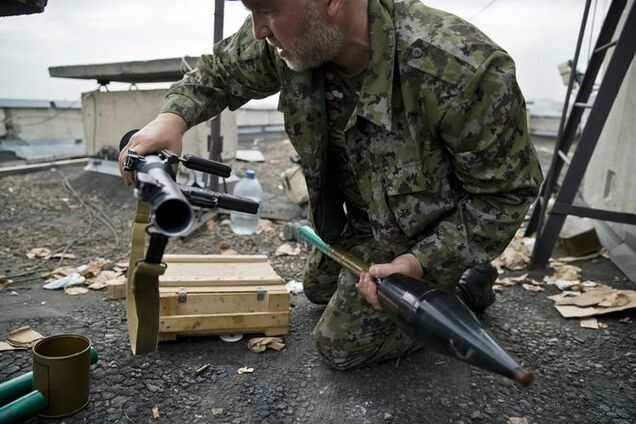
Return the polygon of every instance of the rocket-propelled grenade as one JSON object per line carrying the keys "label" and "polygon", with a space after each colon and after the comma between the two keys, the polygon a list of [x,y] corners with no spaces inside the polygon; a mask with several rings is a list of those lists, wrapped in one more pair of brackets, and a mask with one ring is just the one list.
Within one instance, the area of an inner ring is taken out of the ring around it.
{"label": "rocket-propelled grenade", "polygon": [[[521,367],[496,341],[483,327],[474,315],[457,296],[439,289],[431,283],[401,274],[393,274],[378,281],[378,300],[384,309],[398,326],[416,342],[447,356],[461,360],[472,365],[511,378],[526,387],[533,381],[533,373]],[[356,275],[369,270],[369,264],[337,246],[331,246],[326,243],[308,226],[303,226],[300,230],[300,235],[322,252]]]}

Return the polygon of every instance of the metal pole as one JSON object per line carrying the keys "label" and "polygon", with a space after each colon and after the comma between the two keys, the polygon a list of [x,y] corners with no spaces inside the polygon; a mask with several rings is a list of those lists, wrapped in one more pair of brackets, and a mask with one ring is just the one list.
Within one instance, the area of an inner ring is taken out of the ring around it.
{"label": "metal pole", "polygon": [[[537,237],[541,235],[544,222],[544,217],[550,197],[552,196],[560,172],[558,152],[562,150],[564,129],[568,119],[569,105],[570,99],[575,83],[579,57],[587,24],[588,17],[591,4],[591,0],[587,0],[585,5],[574,56],[571,66],[571,71],[561,116],[555,148],[549,171],[546,176],[546,179],[542,185],[540,193],[535,203],[532,216],[525,233],[526,236],[536,233]],[[564,153],[567,154],[567,148]]]}
{"label": "metal pole", "polygon": [[[221,136],[221,114],[220,114],[211,119],[211,131],[208,140],[209,159],[217,161],[221,161],[221,154],[223,147],[223,140]],[[223,39],[224,11],[224,0],[215,0],[214,17],[214,42],[215,44]],[[218,191],[219,186],[218,177],[211,174],[208,186],[212,191]]]}
{"label": "metal pole", "polygon": [[[570,209],[585,172],[614,103],[616,97],[622,85],[623,81],[636,53],[636,5],[632,5],[625,22],[614,52],[608,65],[594,104],[581,135],[578,145],[555,201],[555,207]],[[549,214],[545,227],[536,240],[531,261],[531,267],[542,267],[546,265],[551,255],[559,234],[565,221],[566,215],[553,212]],[[622,218],[629,218],[629,216],[622,216]]]}

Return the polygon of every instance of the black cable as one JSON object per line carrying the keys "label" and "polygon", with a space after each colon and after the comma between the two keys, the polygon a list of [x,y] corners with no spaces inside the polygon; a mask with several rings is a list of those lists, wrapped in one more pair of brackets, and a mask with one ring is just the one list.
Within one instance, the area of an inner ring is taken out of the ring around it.
{"label": "black cable", "polygon": [[110,253],[117,249],[119,245],[119,237],[116,229],[113,223],[103,211],[95,206],[84,200],[75,190],[70,184],[70,183],[66,177],[64,177],[64,187],[69,191],[77,198],[80,203],[90,210],[90,207],[100,215],[96,217],[108,228],[108,229],[112,231],[115,238],[115,244],[112,249],[107,253]]}

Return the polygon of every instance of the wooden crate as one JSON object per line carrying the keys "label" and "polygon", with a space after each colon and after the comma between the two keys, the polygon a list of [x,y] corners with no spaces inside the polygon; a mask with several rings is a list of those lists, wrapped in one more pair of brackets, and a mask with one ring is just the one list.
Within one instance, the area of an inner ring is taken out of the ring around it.
{"label": "wooden crate", "polygon": [[265,256],[229,255],[165,255],[163,259],[167,266],[165,274],[160,277],[160,320],[159,327],[160,341],[173,340],[178,336],[239,334],[248,333],[263,333],[267,336],[283,335],[288,332],[289,322],[289,296],[284,282],[274,271]]}

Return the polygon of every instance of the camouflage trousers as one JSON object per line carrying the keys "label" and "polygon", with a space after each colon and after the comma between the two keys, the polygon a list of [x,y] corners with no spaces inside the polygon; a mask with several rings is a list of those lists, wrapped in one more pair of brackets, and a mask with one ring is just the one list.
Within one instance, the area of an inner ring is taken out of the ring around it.
{"label": "camouflage trousers", "polygon": [[[411,339],[396,326],[385,313],[375,311],[359,294],[355,286],[359,278],[343,268],[314,248],[309,256],[303,281],[305,294],[314,303],[327,305],[313,332],[313,337],[318,351],[329,366],[341,370],[355,368],[406,355],[418,349]],[[372,240],[349,239],[338,243],[366,261],[374,262],[374,253]]]}

